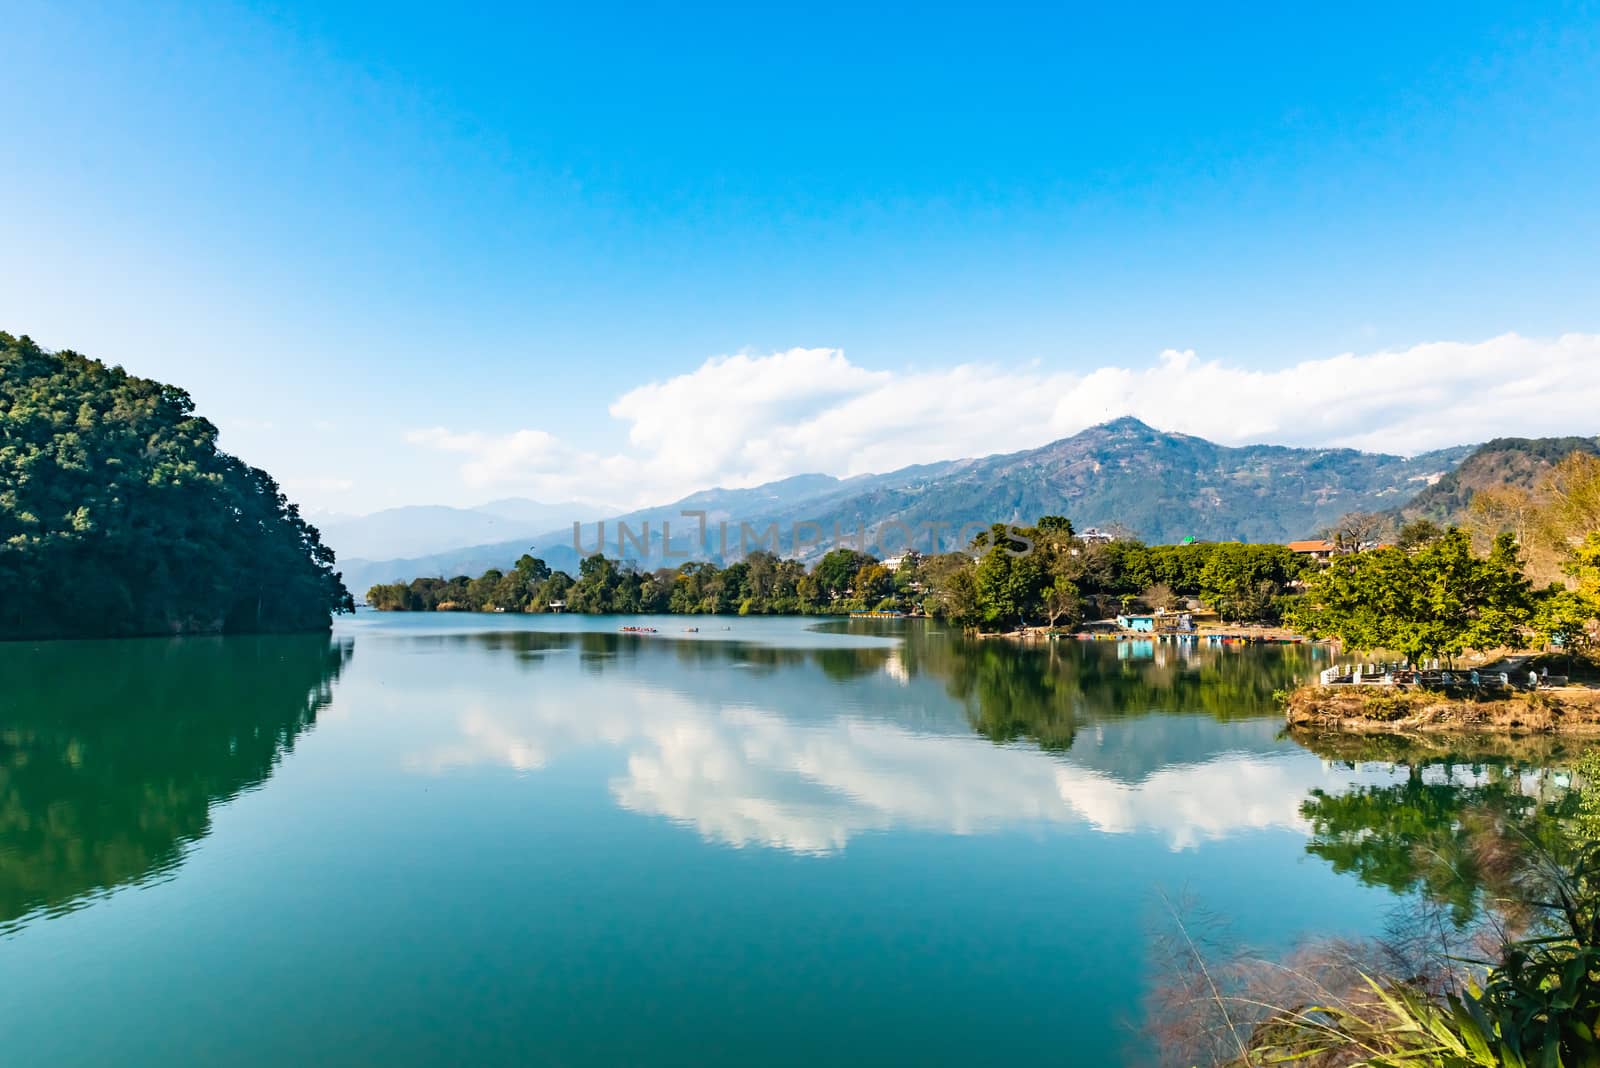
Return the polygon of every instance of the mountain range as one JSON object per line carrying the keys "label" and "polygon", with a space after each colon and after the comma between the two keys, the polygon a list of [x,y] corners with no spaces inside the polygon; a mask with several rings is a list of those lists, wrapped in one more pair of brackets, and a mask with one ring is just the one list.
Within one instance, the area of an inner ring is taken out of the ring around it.
{"label": "mountain range", "polygon": [[[1441,483],[1475,451],[1466,445],[1405,457],[1352,450],[1255,445],[1231,448],[1188,435],[1159,431],[1135,419],[1124,417],[1029,451],[911,466],[892,472],[843,478],[811,473],[746,489],[709,489],[668,504],[606,517],[606,553],[617,557],[618,522],[637,532],[650,523],[653,564],[659,564],[661,523],[671,522],[674,548],[683,551],[695,522],[680,513],[703,510],[711,527],[711,545],[694,556],[720,556],[715,524],[726,519],[732,526],[729,555],[736,555],[739,523],[760,531],[777,523],[783,552],[792,552],[791,533],[796,523],[817,523],[828,549],[835,527],[848,535],[894,521],[919,530],[926,523],[946,524],[952,532],[965,523],[1028,522],[1045,513],[1068,515],[1079,528],[1115,525],[1150,542],[1201,540],[1285,541],[1315,535],[1347,511],[1398,511],[1422,491]],[[572,522],[598,517],[590,507],[528,503],[515,521],[491,504],[476,509],[402,508],[324,526],[324,539],[338,551],[347,584],[359,594],[373,584],[436,575],[479,574],[490,567],[503,567],[530,550],[556,568],[576,569]],[[595,525],[586,522],[581,543],[587,551],[595,546]]]}

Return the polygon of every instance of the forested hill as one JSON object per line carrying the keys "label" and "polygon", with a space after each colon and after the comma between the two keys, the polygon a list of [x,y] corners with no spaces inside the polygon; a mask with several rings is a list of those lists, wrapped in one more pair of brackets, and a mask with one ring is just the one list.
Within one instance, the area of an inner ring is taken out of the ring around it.
{"label": "forested hill", "polygon": [[216,427],[194,414],[192,400],[182,389],[134,376],[71,351],[47,352],[28,339],[0,332],[0,592],[0,638],[118,637],[135,635],[326,629],[332,612],[348,608],[352,600],[333,567],[334,556],[267,474],[216,448]]}
{"label": "forested hill", "polygon": [[1600,438],[1573,437],[1501,438],[1489,441],[1472,452],[1459,466],[1419,493],[1400,512],[1403,519],[1425,518],[1440,524],[1461,523],[1467,519],[1473,497],[1481,490],[1509,488],[1526,491],[1533,490],[1543,476],[1564,459],[1575,452],[1600,456]]}

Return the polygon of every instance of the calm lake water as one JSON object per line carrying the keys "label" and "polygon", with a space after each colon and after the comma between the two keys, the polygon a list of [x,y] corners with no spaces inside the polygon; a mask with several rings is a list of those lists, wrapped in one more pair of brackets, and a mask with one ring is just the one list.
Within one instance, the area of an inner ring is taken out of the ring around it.
{"label": "calm lake water", "polygon": [[[1150,643],[1059,643],[1032,649],[963,640],[933,624],[764,619],[359,615],[326,635],[0,646],[0,1029],[8,1065],[479,1065],[1141,1063],[1143,1001],[1159,969],[1152,937],[1171,926],[1166,898],[1228,917],[1236,934],[1268,952],[1310,935],[1375,933],[1417,878],[1374,852],[1372,826],[1400,812],[1412,823],[1449,820],[1438,791],[1483,789],[1484,774],[1364,752],[1317,753],[1284,736],[1270,694],[1321,667],[1309,647],[1186,648]],[[656,636],[618,634],[624,621],[659,627]]]}

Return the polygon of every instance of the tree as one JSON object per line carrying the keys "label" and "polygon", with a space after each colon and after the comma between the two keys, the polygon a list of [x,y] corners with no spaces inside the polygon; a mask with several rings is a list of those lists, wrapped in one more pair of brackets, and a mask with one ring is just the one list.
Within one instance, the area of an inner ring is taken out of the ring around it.
{"label": "tree", "polygon": [[861,566],[852,582],[855,601],[864,609],[871,609],[894,594],[894,575],[880,564],[875,561]]}
{"label": "tree", "polygon": [[1414,661],[1436,656],[1451,660],[1467,649],[1486,649],[1517,642],[1521,628],[1530,620],[1531,594],[1514,542],[1508,534],[1498,537],[1487,559],[1474,555],[1468,533],[1452,526],[1443,536],[1411,554],[1392,548],[1339,557],[1307,578],[1305,597],[1290,611],[1294,626],[1311,636],[1337,638],[1354,650],[1391,649]]}
{"label": "tree", "polygon": [[1550,545],[1557,546],[1565,553],[1573,550],[1600,529],[1600,457],[1574,451],[1545,476],[1540,485],[1540,498],[1544,502],[1538,511],[1534,524],[1538,537]]}
{"label": "tree", "polygon": [[983,623],[992,627],[1023,625],[1029,618],[1038,616],[1044,583],[1044,572],[1037,559],[1031,555],[1018,556],[997,545],[985,554],[977,564],[974,579],[977,614]]}
{"label": "tree", "polygon": [[513,570],[503,574],[491,593],[490,601],[496,607],[507,612],[519,613],[528,611],[532,588]]}
{"label": "tree", "polygon": [[1339,552],[1348,553],[1357,552],[1373,547],[1390,527],[1391,521],[1381,514],[1369,512],[1353,512],[1343,515],[1326,533],[1327,539],[1333,542]]}
{"label": "tree", "polygon": [[1181,599],[1170,586],[1163,583],[1156,583],[1143,591],[1140,595],[1140,600],[1153,611],[1171,611],[1181,606]]}
{"label": "tree", "polygon": [[29,339],[0,332],[0,589],[0,638],[101,636],[327,629],[331,613],[353,609],[353,602],[334,567],[334,555],[268,474],[218,449],[216,427],[196,414],[189,395],[176,387],[137,377],[71,351],[47,352]]}
{"label": "tree", "polygon": [[1068,538],[1073,537],[1075,532],[1072,522],[1066,517],[1054,515],[1049,515],[1038,518],[1034,528],[1040,533],[1058,535]]}
{"label": "tree", "polygon": [[411,609],[408,586],[403,583],[373,585],[365,595],[366,604],[376,609],[388,611],[403,611]]}
{"label": "tree", "polygon": [[1532,622],[1534,630],[1546,644],[1559,644],[1568,654],[1588,649],[1600,643],[1600,532],[1592,532],[1573,550],[1564,569],[1574,584],[1569,588],[1553,584],[1536,598]]}
{"label": "tree", "polygon": [[1597,616],[1600,616],[1600,604],[1574,590],[1553,586],[1540,594],[1535,603],[1530,622],[1532,628],[1544,645],[1556,644],[1569,654],[1585,650],[1594,645]]}
{"label": "tree", "polygon": [[566,599],[571,610],[578,612],[601,614],[617,611],[614,603],[621,575],[617,563],[601,555],[586,556],[580,561],[579,574],[576,581],[568,592]]}
{"label": "tree", "polygon": [[1577,592],[1593,604],[1600,605],[1600,529],[1589,533],[1583,541],[1573,551],[1567,570],[1570,576],[1574,579]]}
{"label": "tree", "polygon": [[851,583],[862,567],[874,559],[868,555],[851,549],[837,548],[824,555],[813,570],[812,574],[824,601],[832,601],[843,597],[851,587]]}
{"label": "tree", "polygon": [[1444,529],[1429,519],[1419,518],[1403,524],[1397,536],[1396,546],[1405,551],[1409,551],[1421,548],[1435,541],[1444,534]]}
{"label": "tree", "polygon": [[491,568],[478,578],[471,581],[468,585],[466,601],[471,610],[478,611],[487,610],[499,607],[494,601],[504,575],[500,570]]}
{"label": "tree", "polygon": [[978,620],[977,597],[973,561],[963,553],[953,552],[933,556],[924,561],[921,568],[928,591],[925,603],[931,613],[963,626],[975,624]]}
{"label": "tree", "polygon": [[565,602],[575,581],[565,571],[553,571],[548,578],[538,585],[531,600],[532,611],[545,612],[551,610],[550,606]]}
{"label": "tree", "polygon": [[1469,528],[1481,544],[1488,545],[1501,533],[1511,533],[1519,543],[1527,544],[1534,527],[1537,505],[1532,494],[1519,485],[1486,486],[1473,494],[1467,510]]}
{"label": "tree", "polygon": [[1206,559],[1198,577],[1199,596],[1214,608],[1224,620],[1274,623],[1281,618],[1284,597],[1289,584],[1299,576],[1304,566],[1303,560],[1285,546],[1224,543],[1204,547]]}
{"label": "tree", "polygon": [[523,554],[514,564],[514,574],[529,590],[549,578],[552,572],[550,568],[543,559],[535,557],[530,554]]}
{"label": "tree", "polygon": [[1072,626],[1082,620],[1082,601],[1077,585],[1063,576],[1057,576],[1044,591],[1043,608],[1049,625],[1052,629],[1062,625]]}

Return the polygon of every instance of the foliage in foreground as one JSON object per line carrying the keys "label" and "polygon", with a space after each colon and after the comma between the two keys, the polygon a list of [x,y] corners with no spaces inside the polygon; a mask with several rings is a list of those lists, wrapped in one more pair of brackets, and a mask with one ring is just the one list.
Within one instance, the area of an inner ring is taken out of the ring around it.
{"label": "foliage in foreground", "polygon": [[333,566],[334,556],[267,474],[216,448],[217,428],[196,414],[187,393],[68,351],[46,352],[30,340],[0,332],[0,589],[0,638],[110,637],[143,634],[326,629],[330,613],[350,607],[350,598]]}
{"label": "foliage in foreground", "polygon": [[1245,1064],[1278,1064],[1332,1054],[1355,1054],[1355,1063],[1404,1068],[1588,1066],[1600,1064],[1600,1046],[1594,1030],[1600,1019],[1600,844],[1590,843],[1568,868],[1550,871],[1534,904],[1546,914],[1536,934],[1507,943],[1498,962],[1487,969],[1482,979],[1468,978],[1461,988],[1432,993],[1415,983],[1363,976],[1365,988],[1355,997],[1299,1007],[1275,1018],[1254,1035]]}
{"label": "foliage in foreground", "polygon": [[[1327,943],[1306,947],[1282,963],[1225,955],[1181,924],[1166,988],[1155,998],[1152,1024],[1170,1063],[1260,1066],[1290,1063],[1320,1066],[1370,1065],[1421,1068],[1600,1064],[1595,1030],[1600,1013],[1600,795],[1600,751],[1591,750],[1570,766],[1570,789],[1523,795],[1516,775],[1434,783],[1414,774],[1405,785],[1364,790],[1353,808],[1332,810],[1323,798],[1312,818],[1324,847],[1335,833],[1345,848],[1366,856],[1361,873],[1399,892],[1416,887],[1415,909],[1383,939],[1368,943]],[[1416,808],[1416,791],[1433,791],[1449,811]],[[1394,805],[1372,806],[1397,789]]]}

